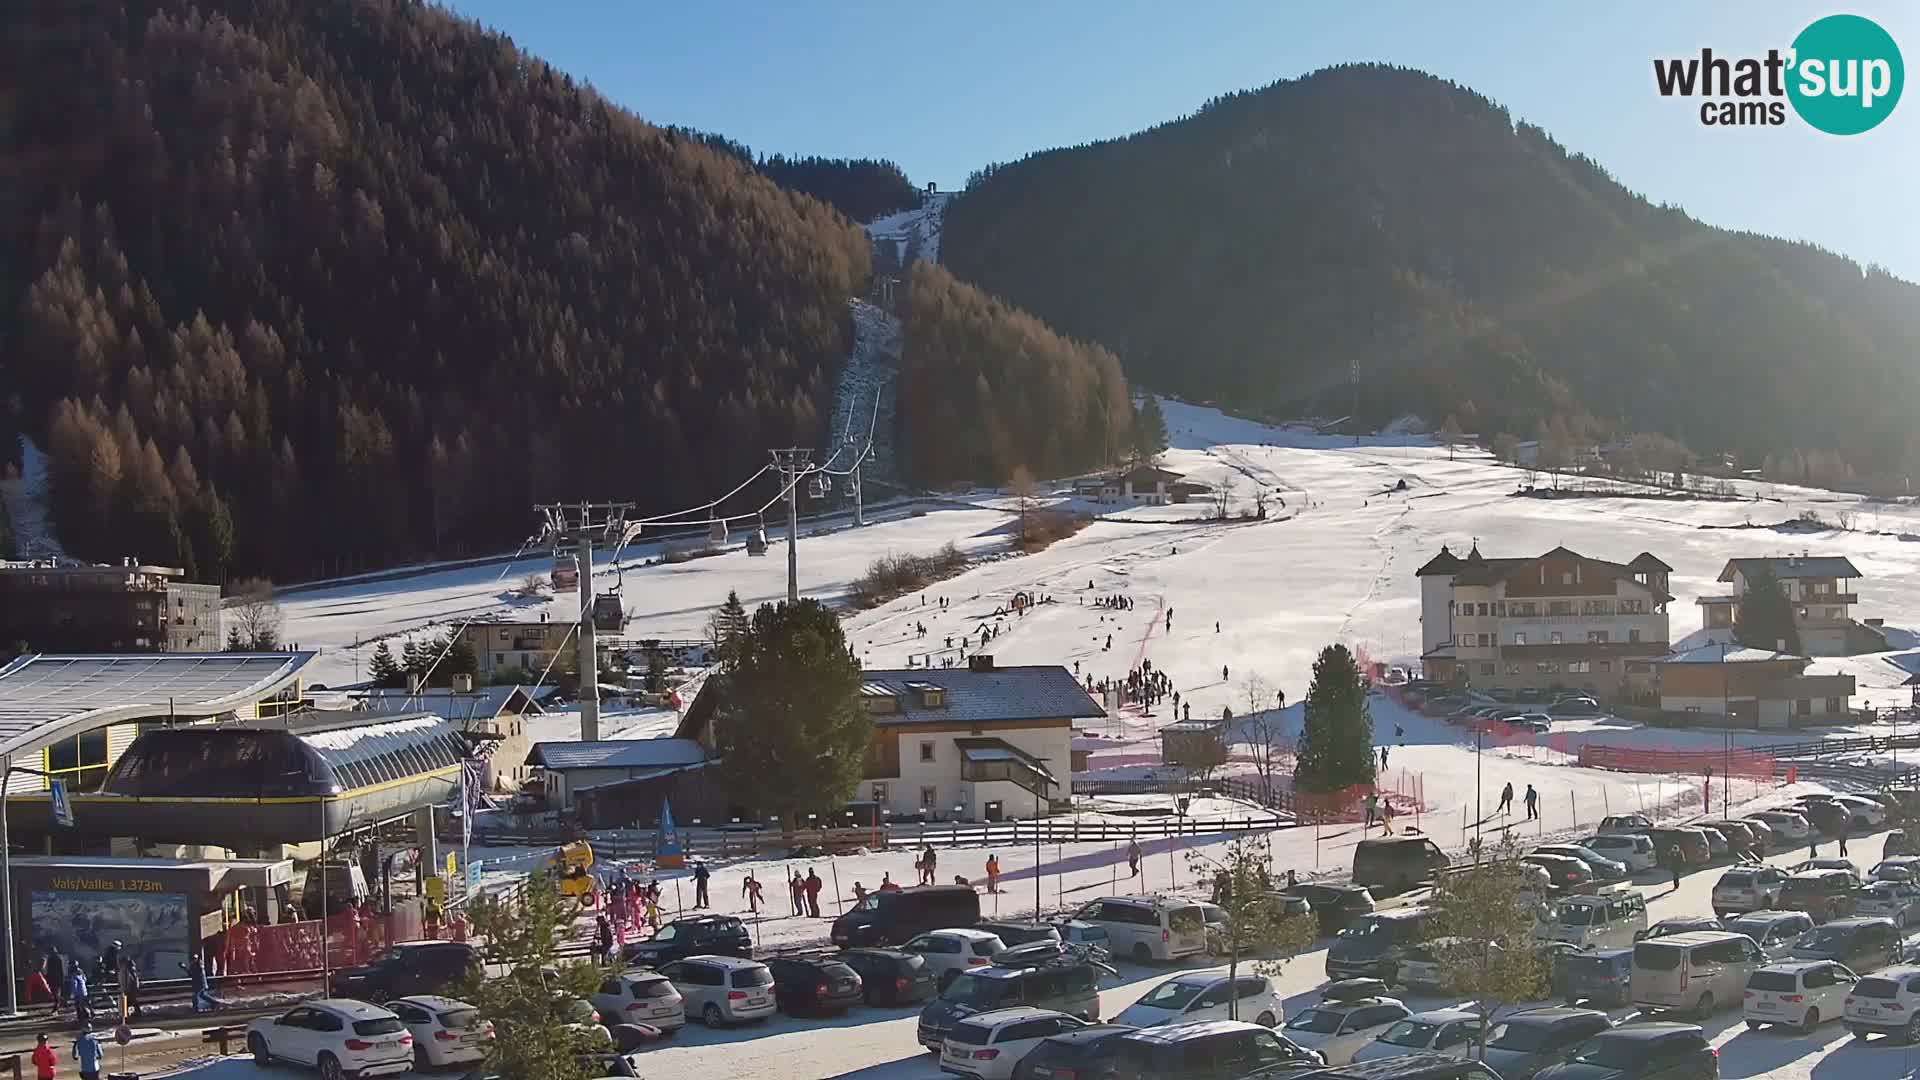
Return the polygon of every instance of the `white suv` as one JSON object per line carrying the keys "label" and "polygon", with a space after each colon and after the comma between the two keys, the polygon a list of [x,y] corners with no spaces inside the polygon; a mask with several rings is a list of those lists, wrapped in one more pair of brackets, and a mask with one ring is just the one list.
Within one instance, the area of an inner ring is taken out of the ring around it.
{"label": "white suv", "polygon": [[936,977],[938,989],[942,991],[962,972],[970,968],[989,966],[995,957],[1006,951],[1006,946],[997,935],[971,928],[953,928],[933,931],[915,936],[900,947],[902,951],[919,955],[924,959],[927,969]]}
{"label": "white suv", "polygon": [[1840,1016],[1859,976],[1841,964],[1831,961],[1797,961],[1769,964],[1753,972],[1748,978],[1743,998],[1743,1018],[1750,1029],[1757,1030],[1767,1024],[1793,1025],[1803,1034],[1810,1033],[1821,1023]]}
{"label": "white suv", "polygon": [[[1398,999],[1375,993],[1367,993],[1363,996],[1323,997],[1322,1003],[1296,1013],[1285,1025],[1282,1034],[1294,1044],[1321,1053],[1329,1066],[1350,1064],[1354,1054],[1394,1024],[1412,1015],[1409,1009]],[[1343,983],[1329,985],[1325,993],[1332,994],[1342,989]],[[1357,979],[1348,983],[1379,985],[1375,980]]]}
{"label": "white suv", "polygon": [[1787,875],[1776,867],[1761,865],[1757,866],[1732,868],[1724,873],[1714,887],[1711,902],[1716,915],[1724,918],[1731,914],[1771,909],[1778,906]]}
{"label": "white suv", "polygon": [[339,998],[310,1001],[276,1017],[260,1017],[248,1024],[247,1047],[257,1064],[264,1067],[276,1060],[293,1064],[315,1066],[324,1080],[342,1080],[346,1077],[368,1077],[404,1073],[414,1065],[413,1037],[393,1011],[356,999]]}
{"label": "white suv", "polygon": [[1920,1041],[1920,966],[1902,965],[1883,969],[1858,980],[1845,1000],[1842,1014],[1847,1029],[1857,1037],[1864,1038],[1871,1034],[1891,1035],[1897,1042],[1911,1045]]}
{"label": "white suv", "polygon": [[684,998],[667,977],[651,970],[638,969],[605,978],[597,992],[591,996],[591,1002],[610,1026],[623,1023],[645,1023],[669,1032],[683,1027],[687,1021]]}
{"label": "white suv", "polygon": [[1104,929],[1109,935],[1111,955],[1141,962],[1173,960],[1205,953],[1208,944],[1203,909],[1196,904],[1167,898],[1148,897],[1108,897],[1093,901],[1078,911],[1072,918]]}
{"label": "white suv", "polygon": [[1234,979],[1218,974],[1196,973],[1176,976],[1161,983],[1112,1019],[1111,1023],[1143,1028],[1196,1021],[1237,1019],[1272,1028],[1284,1014],[1283,1000],[1268,977],[1256,975],[1240,975]]}
{"label": "white suv", "polygon": [[943,1072],[987,1080],[1009,1080],[1021,1060],[1045,1039],[1087,1026],[1085,1021],[1056,1011],[1026,1007],[1017,1007],[982,1013],[960,1020],[943,1041],[939,1065]]}

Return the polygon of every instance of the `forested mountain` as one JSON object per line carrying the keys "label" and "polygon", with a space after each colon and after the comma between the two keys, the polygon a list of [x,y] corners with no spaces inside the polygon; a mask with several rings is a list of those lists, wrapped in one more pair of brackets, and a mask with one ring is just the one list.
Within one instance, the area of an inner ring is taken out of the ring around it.
{"label": "forested mountain", "polygon": [[1107,349],[1066,340],[1038,319],[959,281],[938,265],[918,261],[912,266],[902,349],[898,413],[904,472],[918,484],[934,488],[960,481],[1003,482],[1021,465],[1040,477],[1059,476],[1118,459],[1126,453],[1133,413],[1127,384],[1117,360]]}
{"label": "forested mountain", "polygon": [[899,165],[891,161],[864,158],[850,159],[812,156],[791,158],[782,155],[760,156],[744,144],[720,134],[673,126],[668,130],[691,137],[731,154],[786,189],[812,196],[835,207],[854,221],[862,222],[917,205],[921,197]]}
{"label": "forested mountain", "polygon": [[1102,343],[1120,355],[1131,377],[1160,389],[1282,412],[1347,413],[1356,363],[1362,416],[1377,421],[1408,410],[1434,418],[1457,411],[1481,432],[1530,434],[1553,416],[1676,435],[1700,450],[1837,449],[1863,471],[1920,467],[1914,428],[1920,288],[1811,246],[1707,227],[1674,207],[1653,205],[1485,97],[1421,73],[1377,66],[1348,66],[1216,100],[1192,116],[1122,139],[1042,153],[979,173],[947,210],[942,259],[956,275],[1034,313],[1065,334]]}
{"label": "forested mountain", "polygon": [[0,39],[0,128],[12,173],[0,182],[0,386],[17,397],[21,425],[50,448],[55,519],[71,552],[299,574],[512,545],[530,531],[532,499],[628,497],[647,507],[684,507],[728,487],[765,460],[765,446],[815,442],[851,337],[845,300],[865,286],[869,248],[858,229],[823,203],[787,192],[724,153],[642,122],[509,43],[439,9],[401,0],[24,0],[8,12]]}

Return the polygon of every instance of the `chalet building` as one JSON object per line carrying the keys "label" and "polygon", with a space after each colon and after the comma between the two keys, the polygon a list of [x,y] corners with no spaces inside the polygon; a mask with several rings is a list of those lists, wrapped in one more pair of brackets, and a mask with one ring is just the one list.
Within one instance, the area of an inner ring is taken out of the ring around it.
{"label": "chalet building", "polygon": [[1850,700],[1857,688],[1852,674],[1808,674],[1809,657],[1720,642],[1679,653],[1657,660],[1660,708],[1666,713],[1697,716],[1703,721],[1726,726],[1775,729],[1842,722],[1850,718]]}
{"label": "chalet building", "polygon": [[1886,650],[1889,646],[1881,629],[1853,619],[1853,606],[1859,602],[1853,581],[1862,575],[1845,556],[1792,556],[1731,559],[1716,580],[1733,586],[1728,593],[1699,597],[1696,602],[1702,609],[1704,628],[1711,632],[1732,630],[1752,576],[1764,568],[1769,569],[1789,600],[1802,649],[1810,656],[1835,656]]}
{"label": "chalet building", "polygon": [[503,668],[513,668],[536,675],[544,669],[567,640],[572,624],[568,622],[526,621],[504,622],[474,622],[466,623],[460,632],[476,657],[478,672],[482,682],[490,682],[495,672]]}
{"label": "chalet building", "polygon": [[36,650],[83,653],[216,653],[225,646],[221,633],[221,588],[217,585],[187,582],[182,568],[140,564],[130,558],[117,564],[63,564],[50,560],[0,562],[0,642],[26,642]]}
{"label": "chalet building", "polygon": [[1205,485],[1185,481],[1183,474],[1144,464],[1126,472],[1091,477],[1076,483],[1074,489],[1076,495],[1103,504],[1163,505],[1186,502],[1196,495],[1204,496],[1210,489]]}
{"label": "chalet building", "polygon": [[1421,583],[1423,661],[1429,678],[1484,689],[1580,689],[1606,699],[1650,698],[1656,690],[1653,661],[1669,652],[1669,565],[1644,551],[1625,564],[1590,558],[1561,546],[1537,557],[1486,558],[1475,544],[1466,556],[1455,556],[1447,547],[1415,573]]}

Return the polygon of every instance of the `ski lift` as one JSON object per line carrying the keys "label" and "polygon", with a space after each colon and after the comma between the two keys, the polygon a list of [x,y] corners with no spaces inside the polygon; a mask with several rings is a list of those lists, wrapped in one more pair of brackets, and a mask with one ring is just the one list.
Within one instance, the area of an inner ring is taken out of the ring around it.
{"label": "ski lift", "polygon": [[716,518],[710,525],[708,538],[711,545],[718,546],[726,544],[729,538],[728,526],[725,520]]}
{"label": "ski lift", "polygon": [[824,499],[830,489],[830,479],[820,475],[814,475],[809,479],[808,495],[814,499]]}
{"label": "ski lift", "polygon": [[553,565],[550,574],[550,581],[555,592],[574,592],[578,586],[578,570],[575,549],[572,543],[556,544]]}
{"label": "ski lift", "polygon": [[758,520],[756,528],[748,537],[746,541],[746,551],[751,556],[763,556],[767,553],[768,545],[764,524],[763,514]]}
{"label": "ski lift", "polygon": [[595,597],[590,614],[596,630],[611,632],[617,632],[624,628],[625,616],[620,597],[614,593],[601,593]]}

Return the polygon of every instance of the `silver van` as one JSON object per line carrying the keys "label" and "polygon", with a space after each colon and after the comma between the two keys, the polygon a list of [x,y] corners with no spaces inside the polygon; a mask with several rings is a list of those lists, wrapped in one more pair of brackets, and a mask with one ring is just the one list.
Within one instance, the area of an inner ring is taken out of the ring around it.
{"label": "silver van", "polygon": [[1634,948],[1631,978],[1632,1002],[1644,1011],[1687,1012],[1704,1019],[1718,1009],[1742,1003],[1748,976],[1766,961],[1758,945],[1748,935],[1726,931],[1693,931],[1640,941]]}
{"label": "silver van", "polygon": [[1559,902],[1551,918],[1536,928],[1535,937],[1545,940],[1568,943],[1580,948],[1605,948],[1630,946],[1637,940],[1636,935],[1649,927],[1645,897],[1636,890],[1626,889],[1595,895],[1569,897]]}
{"label": "silver van", "polygon": [[1194,903],[1166,897],[1138,896],[1102,898],[1089,903],[1073,915],[1074,919],[1104,929],[1109,937],[1111,956],[1140,962],[1173,960],[1205,953],[1208,944],[1203,910]]}

